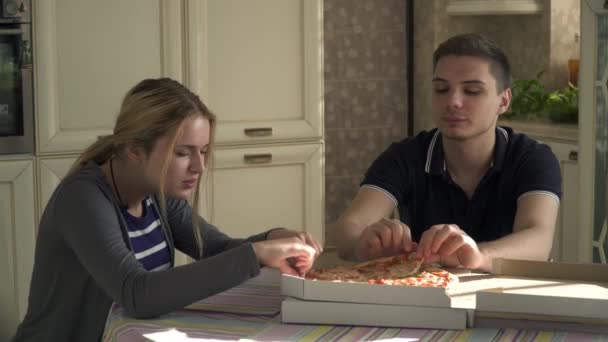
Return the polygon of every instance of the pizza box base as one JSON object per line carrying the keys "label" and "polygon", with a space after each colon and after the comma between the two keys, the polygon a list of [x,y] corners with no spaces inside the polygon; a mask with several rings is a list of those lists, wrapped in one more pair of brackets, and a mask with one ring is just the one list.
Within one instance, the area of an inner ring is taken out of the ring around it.
{"label": "pizza box base", "polygon": [[281,290],[283,295],[305,300],[354,303],[373,304],[405,305],[431,307],[450,308],[452,305],[452,299],[448,296],[445,288],[420,287],[416,286],[394,286],[353,282],[337,282],[310,280],[299,277],[283,274],[281,278]]}
{"label": "pizza box base", "polygon": [[528,315],[536,315],[540,317],[545,317],[600,320],[608,321],[608,265],[592,264],[577,264],[514,260],[495,260],[492,283],[492,288],[479,289],[476,293],[476,311],[481,312],[503,313],[510,316],[517,315],[524,317]]}
{"label": "pizza box base", "polygon": [[509,314],[501,312],[490,312],[476,311],[474,318],[474,328],[481,328],[507,329],[530,330],[560,331],[569,332],[594,333],[608,334],[608,320],[583,319],[572,317],[565,317],[545,315],[519,314]]}
{"label": "pizza box base", "polygon": [[288,297],[282,301],[281,318],[282,322],[287,323],[314,324],[329,324],[386,327],[447,329],[462,330],[470,326],[469,322],[472,317],[472,310],[446,308],[399,305],[370,304],[301,300]]}

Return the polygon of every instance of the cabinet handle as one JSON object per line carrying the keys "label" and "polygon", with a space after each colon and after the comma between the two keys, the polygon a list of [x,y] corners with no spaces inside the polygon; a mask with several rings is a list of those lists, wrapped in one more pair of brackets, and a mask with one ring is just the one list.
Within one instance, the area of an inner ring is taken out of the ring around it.
{"label": "cabinet handle", "polygon": [[261,128],[245,128],[244,131],[245,135],[249,136],[250,137],[256,137],[271,136],[273,132],[273,131],[272,127],[263,127]]}
{"label": "cabinet handle", "polygon": [[578,159],[578,152],[573,150],[574,151],[570,151],[569,156],[569,160],[573,161],[577,161]]}
{"label": "cabinet handle", "polygon": [[244,159],[245,163],[252,164],[261,164],[268,163],[272,162],[272,154],[270,153],[262,153],[260,154],[246,154],[244,155]]}

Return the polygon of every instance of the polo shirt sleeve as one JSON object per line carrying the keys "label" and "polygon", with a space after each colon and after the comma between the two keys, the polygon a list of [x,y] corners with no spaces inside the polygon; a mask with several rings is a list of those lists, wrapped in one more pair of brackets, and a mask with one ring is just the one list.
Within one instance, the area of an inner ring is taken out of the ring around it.
{"label": "polo shirt sleeve", "polygon": [[547,145],[540,145],[524,156],[523,161],[519,168],[517,176],[518,184],[516,184],[516,195],[517,201],[524,196],[531,194],[545,194],[554,197],[559,203],[562,193],[562,182],[559,162],[551,150]]}
{"label": "polo shirt sleeve", "polygon": [[406,152],[403,143],[393,143],[374,161],[367,171],[361,184],[361,188],[368,187],[383,192],[393,201],[396,206],[405,201],[404,197],[407,193],[407,180],[409,177],[409,172],[405,157]]}

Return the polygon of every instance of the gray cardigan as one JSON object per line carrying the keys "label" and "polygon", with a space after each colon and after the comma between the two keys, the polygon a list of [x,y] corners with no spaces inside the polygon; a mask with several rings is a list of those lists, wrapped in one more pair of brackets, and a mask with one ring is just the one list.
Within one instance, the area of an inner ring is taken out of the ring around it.
{"label": "gray cardigan", "polygon": [[[191,222],[192,208],[184,201],[167,199],[166,210],[161,213],[162,226],[173,260],[175,248],[198,260],[190,264],[156,272],[147,272],[135,258],[131,250],[125,222],[120,213],[119,205],[110,186],[106,182],[98,165],[90,161],[82,170],[66,178],[60,183],[47,204],[39,226],[35,254],[35,259],[27,310],[24,320],[18,328],[14,341],[96,341],[101,339],[111,302],[118,302],[131,317],[150,318],[184,307],[196,301],[233,287],[260,273],[260,266],[250,242],[264,240],[268,232],[245,239],[232,239],[200,217],[200,230],[203,242],[203,257],[199,257]],[[154,204],[158,210],[158,197],[154,197]]]}

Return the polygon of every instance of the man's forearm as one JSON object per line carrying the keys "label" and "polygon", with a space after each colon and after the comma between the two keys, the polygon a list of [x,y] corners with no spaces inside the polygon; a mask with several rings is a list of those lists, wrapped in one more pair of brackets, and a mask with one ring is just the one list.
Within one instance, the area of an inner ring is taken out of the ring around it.
{"label": "man's forearm", "polygon": [[552,245],[552,234],[540,227],[531,227],[511,234],[496,240],[477,244],[483,256],[483,261],[480,269],[488,272],[492,272],[492,260],[498,258],[547,261]]}

